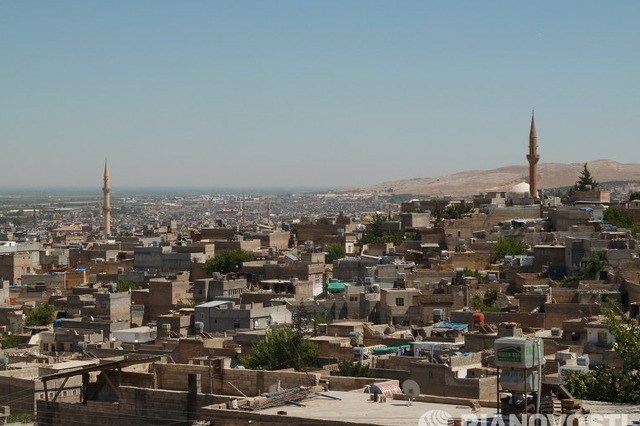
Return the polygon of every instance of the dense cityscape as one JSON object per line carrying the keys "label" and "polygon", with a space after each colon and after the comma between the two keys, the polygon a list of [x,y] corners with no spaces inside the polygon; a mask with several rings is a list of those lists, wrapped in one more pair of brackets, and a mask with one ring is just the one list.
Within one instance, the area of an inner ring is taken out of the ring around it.
{"label": "dense cityscape", "polygon": [[0,143],[0,411],[0,426],[281,426],[640,426],[640,184],[639,137],[640,1],[608,2],[508,1],[222,0],[0,1]]}
{"label": "dense cityscape", "polygon": [[0,333],[0,400],[7,423],[32,422],[43,425],[80,424],[282,424],[418,424],[423,425],[512,424],[594,424],[598,419],[624,425],[640,420],[637,354],[640,343],[640,250],[636,238],[640,225],[640,192],[626,194],[626,200],[612,200],[610,190],[600,190],[586,163],[574,186],[562,194],[546,195],[537,188],[539,159],[536,126],[532,116],[529,138],[529,178],[505,192],[486,192],[470,197],[417,198],[313,192],[145,194],[113,196],[109,165],[104,162],[102,196],[4,196],[0,230]]}

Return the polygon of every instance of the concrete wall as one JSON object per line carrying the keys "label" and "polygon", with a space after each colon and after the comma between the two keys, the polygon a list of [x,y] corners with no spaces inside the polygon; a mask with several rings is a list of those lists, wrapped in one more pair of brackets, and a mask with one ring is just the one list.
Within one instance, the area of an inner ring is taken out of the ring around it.
{"label": "concrete wall", "polygon": [[[192,424],[187,409],[190,397],[187,391],[173,391],[123,386],[119,388],[119,403],[90,401],[86,404],[69,404],[54,402],[38,401],[38,424],[55,426],[64,425],[83,425],[106,426],[135,425],[187,425]],[[197,394],[193,403],[194,411],[193,418],[201,417],[201,407],[226,401],[226,398],[213,395]]]}
{"label": "concrete wall", "polygon": [[[520,324],[525,327],[545,328],[545,313],[535,313],[533,314],[525,313],[490,312],[492,313],[484,313],[485,317],[485,323],[496,325],[503,322],[515,322]],[[451,321],[458,323],[466,323],[471,325],[473,312],[459,311],[451,313]]]}
{"label": "concrete wall", "polygon": [[[218,369],[212,368],[211,373],[214,393],[220,394],[242,396],[242,394],[249,396],[256,396],[264,392],[268,392],[270,386],[279,383],[283,389],[303,386],[319,386],[320,373],[309,373],[290,371],[274,371],[231,369]],[[188,374],[201,374],[202,392],[209,392],[210,388],[209,374],[211,369],[207,366],[202,366],[186,364],[154,364],[158,382],[158,388],[183,391],[188,389]]]}
{"label": "concrete wall", "polygon": [[497,378],[495,376],[477,379],[456,378],[453,373],[447,366],[440,364],[434,364],[419,362],[411,365],[411,378],[420,384],[421,394],[435,395],[439,396],[488,400],[495,399],[496,385]]}

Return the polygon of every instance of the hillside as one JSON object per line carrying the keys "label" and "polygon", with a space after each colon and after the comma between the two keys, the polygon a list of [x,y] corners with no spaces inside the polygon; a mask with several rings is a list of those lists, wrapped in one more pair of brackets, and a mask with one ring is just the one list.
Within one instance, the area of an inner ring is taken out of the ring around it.
{"label": "hillside", "polygon": [[[471,170],[433,178],[419,178],[385,182],[371,186],[363,186],[338,189],[332,192],[343,193],[411,194],[435,196],[470,196],[481,192],[498,191],[507,191],[516,184],[528,180],[528,165],[508,166],[490,170]],[[583,163],[564,164],[560,163],[542,163],[538,165],[539,185],[540,189],[564,187],[573,185],[582,171]],[[640,180],[640,164],[624,164],[609,160],[596,160],[588,163],[588,167],[594,179],[599,182],[628,181]]]}

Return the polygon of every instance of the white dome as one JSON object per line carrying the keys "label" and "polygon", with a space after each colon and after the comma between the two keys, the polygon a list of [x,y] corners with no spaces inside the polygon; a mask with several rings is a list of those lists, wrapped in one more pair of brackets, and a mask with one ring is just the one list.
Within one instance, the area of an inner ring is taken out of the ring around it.
{"label": "white dome", "polygon": [[522,194],[529,193],[530,191],[530,186],[529,184],[525,182],[520,182],[522,183],[517,184],[511,188],[508,192],[510,194]]}

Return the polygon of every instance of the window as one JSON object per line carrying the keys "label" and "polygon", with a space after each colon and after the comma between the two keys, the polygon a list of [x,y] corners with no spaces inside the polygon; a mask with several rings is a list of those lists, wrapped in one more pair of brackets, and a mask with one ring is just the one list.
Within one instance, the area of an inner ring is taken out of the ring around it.
{"label": "window", "polygon": [[39,399],[43,400],[44,398],[45,400],[45,396],[44,393],[39,393]]}
{"label": "window", "polygon": [[352,302],[358,302],[358,296],[350,296],[349,301]]}
{"label": "window", "polygon": [[65,390],[62,391],[62,396],[65,397],[67,396],[67,391]]}
{"label": "window", "polygon": [[48,343],[44,343],[43,346],[43,351],[48,352],[49,350],[49,345]]}
{"label": "window", "polygon": [[240,320],[236,319],[235,319],[233,323],[235,329],[236,328],[240,328]]}
{"label": "window", "polygon": [[404,298],[396,298],[396,306],[404,306]]}

